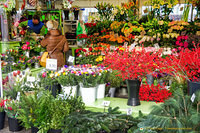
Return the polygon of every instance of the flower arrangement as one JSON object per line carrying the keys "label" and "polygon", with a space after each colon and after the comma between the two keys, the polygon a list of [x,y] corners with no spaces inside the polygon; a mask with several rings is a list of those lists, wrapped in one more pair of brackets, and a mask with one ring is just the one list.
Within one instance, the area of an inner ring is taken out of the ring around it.
{"label": "flower arrangement", "polygon": [[15,0],[2,0],[0,4],[0,7],[3,8],[4,11],[8,12],[12,11],[13,7],[14,9],[16,4]]}
{"label": "flower arrangement", "polygon": [[122,3],[122,7],[126,8],[125,9],[125,11],[128,16],[128,17],[131,21],[136,20],[137,16],[137,12],[139,8],[138,7],[138,1],[134,2],[136,3],[132,2],[126,3]]}
{"label": "flower arrangement", "polygon": [[65,9],[69,9],[71,6],[71,4],[75,1],[73,0],[63,0],[63,6]]}
{"label": "flower arrangement", "polygon": [[188,39],[188,36],[178,36],[177,38],[176,45],[177,45],[179,50],[181,50],[183,48],[187,48],[188,46],[188,41],[187,43]]}
{"label": "flower arrangement", "polygon": [[70,70],[67,70],[65,71],[61,73],[60,73],[58,77],[56,77],[56,79],[60,85],[65,86],[76,86],[78,84],[76,78],[76,73],[75,75],[74,71]]}
{"label": "flower arrangement", "polygon": [[171,28],[168,29],[168,33],[170,33],[174,31],[179,32],[185,29],[184,28],[184,27],[189,25],[189,23],[184,21],[173,21],[171,22],[167,25]]}
{"label": "flower arrangement", "polygon": [[99,3],[94,7],[97,9],[101,19],[106,20],[110,20],[111,18],[112,13],[113,5],[108,3],[105,3],[101,2],[103,3]]}
{"label": "flower arrangement", "polygon": [[112,30],[116,33],[118,33],[124,24],[126,22],[121,21],[123,22],[113,21],[111,25],[110,26],[111,30]]}
{"label": "flower arrangement", "polygon": [[72,5],[71,10],[75,11],[79,11],[80,9],[81,8],[77,6],[73,6]]}
{"label": "flower arrangement", "polygon": [[7,103],[7,99],[5,99],[5,100],[0,98],[0,112],[4,112],[5,106],[6,101]]}
{"label": "flower arrangement", "polygon": [[19,109],[19,101],[9,99],[6,101],[5,108],[5,112],[6,112],[8,117],[13,118],[17,118],[18,116],[17,110]]}
{"label": "flower arrangement", "polygon": [[156,103],[159,102],[163,102],[171,96],[172,94],[172,93],[168,91],[170,90],[165,89],[165,86],[155,85],[152,84],[151,86],[146,83],[146,85],[144,84],[141,85],[139,94],[140,98],[140,100],[147,101],[155,101]]}

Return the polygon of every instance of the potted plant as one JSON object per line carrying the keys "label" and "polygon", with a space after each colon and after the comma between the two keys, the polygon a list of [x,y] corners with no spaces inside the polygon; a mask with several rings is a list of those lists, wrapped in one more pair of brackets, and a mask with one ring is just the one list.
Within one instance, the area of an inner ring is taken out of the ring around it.
{"label": "potted plant", "polygon": [[0,98],[0,130],[4,128],[5,118],[5,110],[4,112],[5,104],[6,100]]}
{"label": "potted plant", "polygon": [[116,75],[120,74],[119,73],[119,71],[115,70],[109,70],[108,77],[107,76],[107,81],[110,86],[110,88],[109,93],[110,97],[114,97],[115,95],[116,88],[120,87],[122,82],[122,78]]}
{"label": "potted plant", "polygon": [[74,2],[71,0],[63,0],[63,8],[66,10],[63,10],[65,16],[65,20],[69,20],[69,8],[72,6],[70,5]]}
{"label": "potted plant", "polygon": [[6,102],[5,109],[6,114],[7,112],[8,119],[9,131],[16,132],[16,131],[20,131],[24,128],[21,126],[21,122],[16,118],[18,118],[18,114],[17,110],[19,109],[19,101],[13,100],[9,100]]}
{"label": "potted plant", "polygon": [[127,85],[128,89],[128,96],[129,96],[127,105],[134,106],[140,105],[139,94],[140,85],[142,77],[146,76],[146,74],[150,73],[158,66],[156,65],[155,64],[156,59],[158,59],[159,58],[158,53],[154,52],[149,52],[142,48],[143,47],[131,50],[130,49],[126,49],[123,51],[118,51],[110,52],[105,56],[104,65],[113,70],[118,70],[119,72],[118,76],[122,77],[123,80],[126,80]]}
{"label": "potted plant", "polygon": [[77,6],[72,6],[71,8],[74,13],[74,20],[78,20],[79,12],[80,8]]}
{"label": "potted plant", "polygon": [[69,71],[64,71],[63,73],[59,74],[59,75],[56,79],[61,86],[63,91],[65,95],[70,96],[75,96],[77,91],[77,86],[78,84],[76,80],[76,75],[73,73]]}
{"label": "potted plant", "polygon": [[98,73],[97,81],[98,85],[97,88],[97,99],[99,99],[104,98],[105,94],[105,88],[106,84],[105,84],[107,79],[108,73],[108,71],[106,70],[100,69]]}
{"label": "potted plant", "polygon": [[61,91],[61,87],[59,83],[58,85],[57,79],[56,81],[55,77],[58,76],[58,72],[48,71],[44,71],[46,72],[42,72],[40,75],[40,78],[41,84],[45,89],[51,91],[53,96],[56,97],[56,95],[60,93]]}

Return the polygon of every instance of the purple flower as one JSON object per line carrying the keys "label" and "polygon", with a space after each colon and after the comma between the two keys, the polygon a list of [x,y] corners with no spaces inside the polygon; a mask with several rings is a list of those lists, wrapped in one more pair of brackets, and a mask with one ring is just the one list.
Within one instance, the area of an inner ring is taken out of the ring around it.
{"label": "purple flower", "polygon": [[110,85],[110,82],[108,82],[107,85]]}
{"label": "purple flower", "polygon": [[63,66],[66,68],[68,68],[68,66],[66,65]]}
{"label": "purple flower", "polygon": [[21,61],[18,61],[18,63],[21,63]]}

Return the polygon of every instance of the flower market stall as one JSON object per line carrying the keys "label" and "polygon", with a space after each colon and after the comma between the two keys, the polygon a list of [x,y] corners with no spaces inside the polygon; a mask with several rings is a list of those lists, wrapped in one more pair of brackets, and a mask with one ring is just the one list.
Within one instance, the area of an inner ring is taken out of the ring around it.
{"label": "flower market stall", "polygon": [[143,1],[139,0],[94,1],[76,0],[49,0],[45,1],[37,0],[3,0],[0,4],[1,34],[0,61],[1,65],[0,78],[0,97],[0,131],[5,132],[58,133],[135,133],[143,132],[162,133],[168,132],[173,133],[197,132],[200,131],[200,64],[200,9],[198,0],[147,0]]}

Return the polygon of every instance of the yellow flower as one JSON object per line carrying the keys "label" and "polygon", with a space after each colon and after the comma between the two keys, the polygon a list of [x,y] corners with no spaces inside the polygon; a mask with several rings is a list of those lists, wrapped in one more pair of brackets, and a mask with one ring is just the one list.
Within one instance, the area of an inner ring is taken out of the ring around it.
{"label": "yellow flower", "polygon": [[63,75],[65,76],[66,74],[64,71]]}
{"label": "yellow flower", "polygon": [[97,57],[96,62],[99,62],[99,59]]}
{"label": "yellow flower", "polygon": [[168,8],[172,8],[172,4],[168,4],[167,6]]}
{"label": "yellow flower", "polygon": [[164,23],[164,21],[158,21],[159,26],[160,25],[163,25]]}
{"label": "yellow flower", "polygon": [[95,77],[96,77],[96,75],[92,75]]}
{"label": "yellow flower", "polygon": [[50,75],[50,78],[53,78],[54,76],[54,74],[52,72]]}
{"label": "yellow flower", "polygon": [[99,57],[99,61],[102,61],[103,60],[102,56],[100,59]]}

